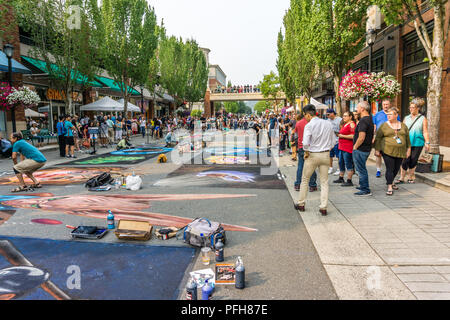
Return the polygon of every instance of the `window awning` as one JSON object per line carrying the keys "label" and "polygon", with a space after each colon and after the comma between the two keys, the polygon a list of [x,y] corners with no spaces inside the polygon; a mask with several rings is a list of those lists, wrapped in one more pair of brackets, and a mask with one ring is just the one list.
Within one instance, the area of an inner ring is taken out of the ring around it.
{"label": "window awning", "polygon": [[[20,63],[13,59],[11,59],[12,68],[12,72],[14,73],[31,74],[32,72],[28,68],[24,66]],[[3,51],[0,51],[0,71],[8,72],[8,59],[6,55]]]}
{"label": "window awning", "polygon": [[[103,85],[97,81],[92,81],[86,82],[87,77],[81,73],[80,72],[76,72],[72,69],[72,79],[76,79],[75,80],[76,83],[81,84],[85,83],[93,87],[102,87]],[[20,57],[40,70],[45,73],[48,73],[47,63],[44,61],[35,59],[30,57],[22,56]],[[57,74],[59,73],[61,78],[62,78],[62,74],[61,75],[60,69],[56,64],[51,64],[50,67],[53,72]]]}
{"label": "window awning", "polygon": [[[114,79],[104,77],[100,76],[96,76],[97,80],[104,84],[105,86],[110,88],[112,90],[117,91],[121,91],[120,87],[119,86],[115,81]],[[140,93],[130,87],[128,87],[128,91],[129,89],[133,95],[140,95]]]}

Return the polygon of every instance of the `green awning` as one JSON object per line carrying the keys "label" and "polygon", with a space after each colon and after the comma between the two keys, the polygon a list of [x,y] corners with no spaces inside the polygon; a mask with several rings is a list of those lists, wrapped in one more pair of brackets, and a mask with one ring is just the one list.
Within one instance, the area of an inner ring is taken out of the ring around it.
{"label": "green awning", "polygon": [[[93,81],[86,82],[87,77],[81,73],[79,72],[74,72],[74,70],[72,70],[72,79],[74,79],[76,83],[81,84],[87,84],[93,87],[103,87],[103,85],[97,81],[93,80]],[[23,59],[37,68],[43,72],[48,73],[47,63],[44,61],[24,56],[21,56],[22,60]],[[59,70],[61,69],[56,65],[51,63],[50,67],[52,71],[56,74],[60,73]],[[62,74],[60,77],[62,78]]]}
{"label": "green awning", "polygon": [[[121,91],[120,87],[119,86],[115,80],[113,79],[100,76],[97,76],[96,79],[101,82],[112,90],[117,91]],[[134,95],[139,95],[141,94],[129,86],[128,89]]]}

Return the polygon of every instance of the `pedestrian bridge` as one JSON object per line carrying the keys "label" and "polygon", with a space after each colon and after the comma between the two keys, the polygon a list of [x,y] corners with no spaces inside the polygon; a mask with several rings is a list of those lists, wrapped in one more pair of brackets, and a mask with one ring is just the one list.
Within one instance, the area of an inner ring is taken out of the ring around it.
{"label": "pedestrian bridge", "polygon": [[[211,92],[210,97],[210,101],[213,102],[239,101],[256,101],[267,100],[260,92],[252,93],[248,92],[246,93],[215,93]],[[286,100],[286,97],[284,93],[280,93],[277,98],[279,100]]]}

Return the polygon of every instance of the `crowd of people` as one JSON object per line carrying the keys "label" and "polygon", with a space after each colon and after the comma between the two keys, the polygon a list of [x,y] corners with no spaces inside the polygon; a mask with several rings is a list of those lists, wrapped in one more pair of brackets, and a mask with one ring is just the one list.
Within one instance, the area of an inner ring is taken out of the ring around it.
{"label": "crowd of people", "polygon": [[218,85],[214,90],[213,92],[216,93],[259,93],[261,92],[259,86],[255,85],[243,85],[239,86],[233,85],[235,86],[229,86],[225,87],[225,86]]}
{"label": "crowd of people", "polygon": [[[382,110],[372,116],[370,103],[363,101],[356,106],[356,112],[346,111],[340,118],[332,108],[326,111],[326,120],[319,116],[313,104],[304,107],[301,114],[289,113],[280,114],[271,112],[262,116],[248,115],[240,117],[230,114],[219,115],[211,117],[192,117],[166,116],[153,118],[149,121],[143,116],[130,119],[117,115],[105,115],[101,113],[94,117],[73,115],[60,116],[56,127],[61,157],[76,158],[75,151],[92,148],[94,138],[99,141],[99,145],[105,147],[116,145],[118,149],[131,147],[129,136],[139,134],[157,139],[165,137],[166,147],[176,141],[173,133],[176,129],[184,128],[193,132],[196,126],[200,126],[202,130],[254,130],[258,148],[263,132],[267,134],[269,147],[275,144],[279,147],[280,156],[289,153],[294,161],[298,162],[297,174],[294,186],[296,191],[300,191],[300,198],[296,206],[297,210],[304,211],[307,191],[313,192],[318,190],[316,169],[318,169],[321,182],[321,198],[320,211],[326,216],[328,196],[328,175],[333,174],[339,177],[332,182],[343,187],[354,187],[353,178],[356,172],[360,180],[355,196],[372,195],[366,163],[373,147],[377,161],[377,178],[381,178],[381,160],[385,162],[386,195],[392,196],[400,183],[415,183],[415,170],[420,155],[423,149],[429,150],[429,137],[427,129],[427,119],[419,112],[425,103],[423,99],[417,98],[410,103],[410,113],[401,123],[398,109],[386,98],[382,103]],[[2,138],[0,149],[4,155],[17,159],[17,153],[24,155],[16,146],[16,142],[24,139],[20,133],[13,133],[10,141]],[[34,169],[44,162],[41,154],[20,142],[18,146],[37,163],[31,163]],[[17,175],[23,173],[33,173],[26,168],[19,167],[15,169]],[[30,124],[34,134],[39,134],[36,124]],[[333,169],[334,157],[338,160],[338,170]],[[93,127],[99,130],[94,132],[89,131]],[[395,178],[400,172],[400,178]]]}

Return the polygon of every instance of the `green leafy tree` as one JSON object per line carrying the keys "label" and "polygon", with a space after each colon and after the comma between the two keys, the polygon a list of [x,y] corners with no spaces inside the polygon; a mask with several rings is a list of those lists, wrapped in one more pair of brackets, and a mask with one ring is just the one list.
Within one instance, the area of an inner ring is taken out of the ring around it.
{"label": "green leafy tree", "polygon": [[187,80],[185,94],[185,99],[189,104],[189,108],[191,111],[193,103],[202,100],[205,96],[206,91],[208,83],[208,77],[209,71],[206,59],[204,53],[200,49],[196,41],[192,39],[186,42],[185,47],[185,58],[187,66]]}
{"label": "green leafy tree", "polygon": [[280,30],[277,43],[278,51],[277,68],[279,76],[281,89],[283,90],[289,102],[294,103],[296,98],[300,93],[294,79],[289,71],[289,58],[290,52],[285,44],[287,44],[283,37],[282,31]]}
{"label": "green leafy tree", "polygon": [[[429,73],[427,91],[427,112],[428,126],[430,138],[430,153],[439,154],[439,133],[442,95],[443,81],[443,75],[442,71],[444,62],[445,47],[448,40],[450,25],[450,11],[448,8],[448,0],[431,0],[427,1],[417,0],[375,0],[374,2],[378,5],[385,16],[386,22],[401,25],[412,22],[416,32],[426,52],[430,68]],[[429,36],[423,14],[426,6],[430,6],[433,11],[434,24],[433,31]]]}
{"label": "green leafy tree", "polygon": [[282,93],[280,85],[280,80],[278,75],[276,75],[272,70],[269,74],[265,75],[264,75],[263,79],[259,84],[261,91],[262,94],[264,98],[274,101],[274,105],[276,112],[277,110],[277,104],[279,99],[281,99],[281,93]]}
{"label": "green leafy tree", "polygon": [[233,101],[226,101],[228,102],[224,102],[224,108],[227,113],[237,114],[239,111],[239,104],[237,102]]}
{"label": "green leafy tree", "polygon": [[29,32],[34,43],[29,53],[33,58],[45,61],[43,66],[56,87],[65,92],[65,102],[69,112],[73,113],[72,96],[73,87],[78,86],[84,88],[89,86],[97,73],[99,64],[93,17],[94,12],[90,10],[89,1],[75,0],[70,1],[56,0],[41,1],[37,0],[14,0],[18,23],[23,29]]}
{"label": "green leafy tree", "polygon": [[273,108],[273,104],[269,101],[265,100],[261,100],[256,103],[254,107],[254,111],[259,115],[263,114],[268,108],[269,110]]}
{"label": "green leafy tree", "polygon": [[364,47],[366,19],[369,0],[336,0],[332,1],[326,0],[297,0],[306,3],[301,4],[310,9],[308,16],[304,26],[306,32],[302,34],[304,38],[302,42],[308,44],[308,52],[313,55],[315,61],[318,67],[324,68],[330,71],[333,77],[336,105],[336,110],[338,114],[342,114],[341,99],[339,95],[339,89],[342,75],[348,67],[351,61],[360,51]]}
{"label": "green leafy tree", "polygon": [[156,16],[153,8],[150,7],[145,0],[103,0],[100,13],[96,22],[101,28],[97,29],[101,34],[102,41],[98,44],[101,50],[103,64],[120,88],[123,97],[125,101],[124,112],[127,113],[127,103],[133,91],[133,87],[144,84],[148,81],[150,65],[151,60],[154,56],[158,43],[158,37]]}
{"label": "green leafy tree", "polygon": [[[285,32],[285,36],[283,41],[281,50],[279,50],[279,59],[282,63],[280,68],[284,71],[279,71],[287,80],[284,86],[288,86],[292,81],[298,95],[305,95],[309,100],[313,89],[318,83],[322,81],[322,73],[314,59],[314,53],[310,51],[308,40],[309,36],[309,31],[308,27],[311,18],[309,13],[311,9],[312,1],[300,0],[291,0],[291,4],[284,17],[283,22]],[[283,89],[288,92],[290,89]]]}

